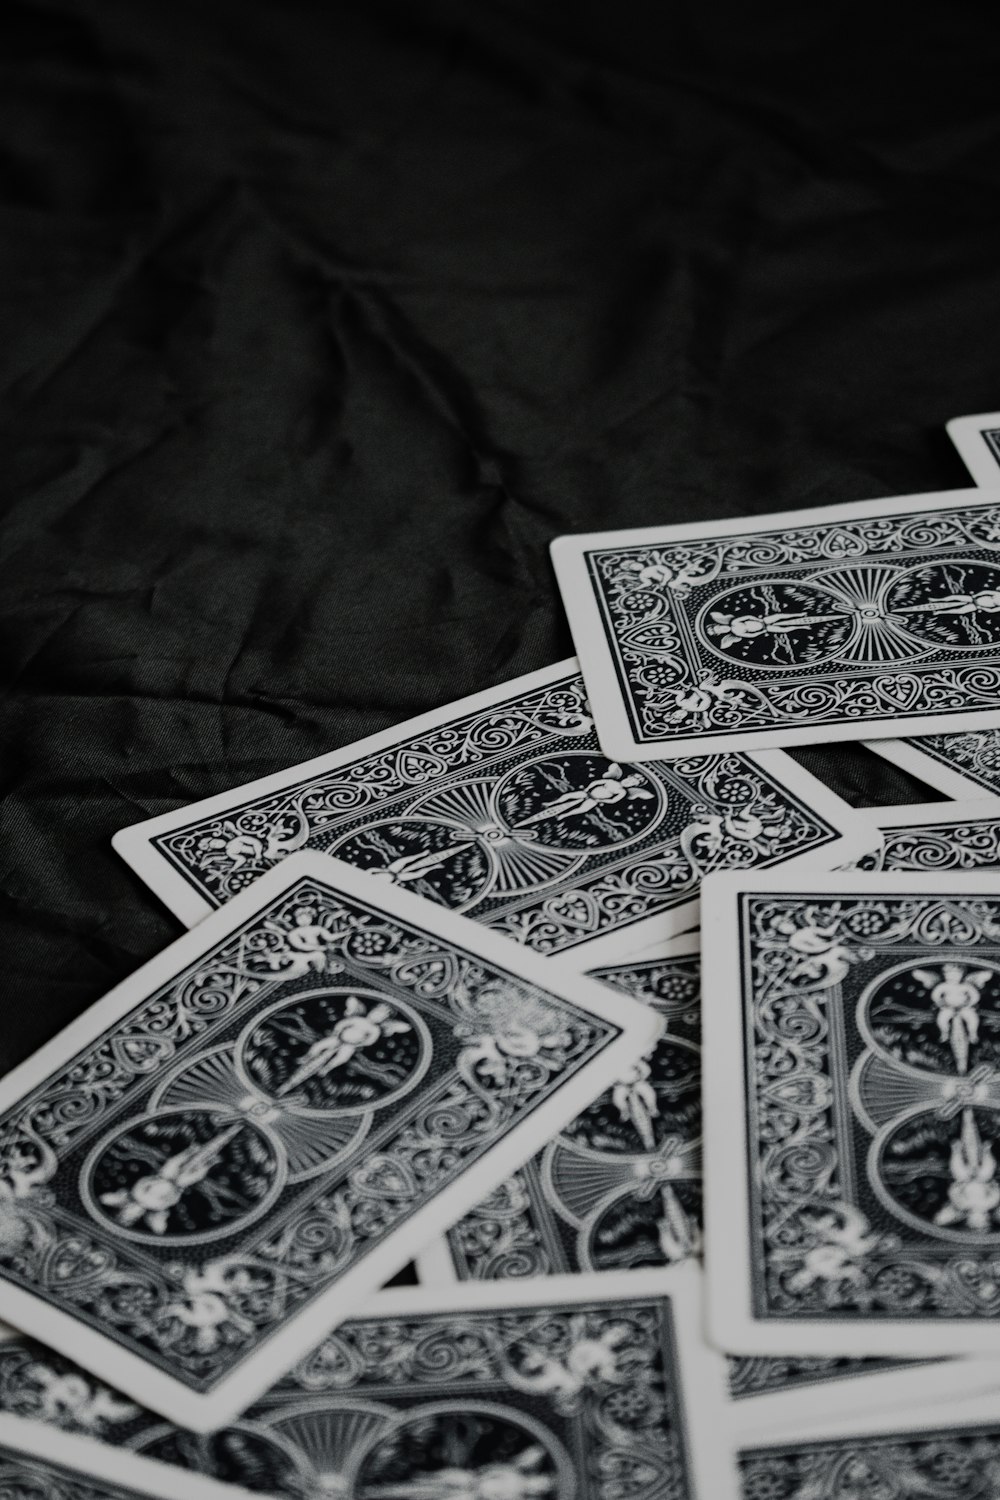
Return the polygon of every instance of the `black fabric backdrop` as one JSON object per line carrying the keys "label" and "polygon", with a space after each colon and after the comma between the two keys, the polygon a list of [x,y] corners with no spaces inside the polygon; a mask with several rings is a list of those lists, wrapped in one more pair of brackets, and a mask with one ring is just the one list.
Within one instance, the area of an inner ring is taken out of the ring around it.
{"label": "black fabric backdrop", "polygon": [[[948,416],[1000,405],[999,27],[986,6],[911,7],[889,37],[872,36],[873,6],[754,7],[424,0],[251,4],[246,0],[7,0],[0,15],[0,489],[0,791],[0,1067],[18,1060],[178,933],[177,925],[110,851],[116,828],[306,758],[570,652],[546,547],[559,531],[733,515],[966,484],[941,427]],[[859,748],[804,756],[856,802],[918,800],[924,791]]]}

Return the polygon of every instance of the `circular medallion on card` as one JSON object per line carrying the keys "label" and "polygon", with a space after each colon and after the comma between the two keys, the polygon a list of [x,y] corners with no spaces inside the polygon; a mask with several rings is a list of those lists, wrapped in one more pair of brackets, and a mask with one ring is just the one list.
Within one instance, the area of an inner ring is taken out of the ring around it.
{"label": "circular medallion on card", "polygon": [[425,1024],[413,1008],[375,992],[344,987],[311,990],[275,1004],[247,1026],[235,1046],[236,1068],[256,1091],[282,1108],[298,1113],[334,1114],[363,1112],[393,1103],[413,1088],[429,1066],[432,1044]]}
{"label": "circular medallion on card", "polygon": [[372,824],[350,834],[330,848],[329,852],[355,866],[452,909],[461,909],[476,900],[488,886],[493,876],[493,866],[486,843],[475,828],[418,818],[408,818]]}
{"label": "circular medallion on card", "polygon": [[883,1203],[899,1218],[936,1237],[960,1242],[1000,1244],[1000,1111],[989,1107],[969,1106],[951,1115],[919,1106],[903,1117],[887,1124],[874,1139],[869,1154],[868,1172],[871,1183]]}
{"label": "circular medallion on card", "polygon": [[130,1238],[163,1244],[213,1238],[235,1231],[263,1213],[280,1191],[285,1174],[282,1153],[269,1133],[247,1117],[209,1108],[181,1107],[163,1109],[120,1125],[94,1148],[84,1167],[81,1184],[83,1200],[94,1218]]}
{"label": "circular medallion on card", "polygon": [[972,952],[929,954],[921,962],[905,962],[884,973],[864,990],[858,1005],[858,1027],[875,1050],[893,1061],[922,1071],[963,1076],[984,1066],[993,1071],[1000,1070],[1000,966],[991,960],[981,960]]}
{"label": "circular medallion on card", "polygon": [[631,1065],[616,1083],[582,1111],[561,1133],[563,1139],[599,1153],[638,1155],[655,1152],[668,1138],[690,1143],[701,1135],[701,1080],[699,1047],[677,1038],[663,1036],[650,1055]]}
{"label": "circular medallion on card", "polygon": [[141,1435],[128,1446],[145,1456],[264,1495],[304,1495],[302,1468],[293,1452],[282,1440],[262,1430],[256,1424],[240,1423],[214,1432],[196,1433],[174,1427],[159,1427]]}
{"label": "circular medallion on card", "polygon": [[962,650],[989,650],[1000,644],[1000,566],[989,563],[953,560],[925,564],[902,573],[886,592],[885,613],[912,637],[932,647]]}
{"label": "circular medallion on card", "polygon": [[440,1500],[453,1496],[458,1500],[524,1500],[535,1495],[548,1500],[568,1500],[577,1492],[573,1466],[568,1454],[549,1429],[526,1414],[484,1402],[421,1405],[405,1414],[374,1442],[357,1460],[349,1493],[357,1500],[386,1500],[386,1496],[409,1500]]}
{"label": "circular medallion on card", "polygon": [[856,610],[846,599],[809,584],[772,580],[744,584],[714,597],[699,613],[696,629],[701,640],[717,654],[729,660],[767,669],[794,669],[832,659],[856,632]]}
{"label": "circular medallion on card", "polygon": [[498,822],[516,838],[563,851],[583,854],[617,848],[645,836],[657,824],[666,808],[665,789],[650,775],[637,766],[612,761],[596,753],[570,751],[521,766],[501,779],[493,795]]}
{"label": "circular medallion on card", "polygon": [[666,1184],[651,1180],[623,1192],[596,1210],[582,1228],[579,1243],[579,1257],[583,1269],[600,1271],[664,1265],[677,1263],[698,1252],[701,1241],[701,1182],[696,1179],[675,1179]]}

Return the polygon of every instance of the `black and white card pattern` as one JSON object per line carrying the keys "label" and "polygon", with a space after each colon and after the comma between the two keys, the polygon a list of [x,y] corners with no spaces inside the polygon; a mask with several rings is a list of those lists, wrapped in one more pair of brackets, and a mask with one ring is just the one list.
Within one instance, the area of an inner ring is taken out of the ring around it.
{"label": "black and white card pattern", "polygon": [[984,799],[980,801],[961,803],[951,802],[871,808],[867,814],[882,833],[883,847],[856,861],[854,868],[867,871],[945,871],[1000,870],[1000,799]]}
{"label": "black and white card pattern", "polygon": [[1000,494],[969,490],[856,503],[769,516],[559,538],[552,547],[556,571],[604,753],[629,760],[847,739],[997,726],[1000,717]]}
{"label": "black and white card pattern", "polygon": [[869,875],[847,872],[784,882],[721,876],[707,886],[703,975],[706,1002],[720,1018],[713,1046],[705,1056],[707,1172],[706,1234],[712,1330],[720,1345],[740,1354],[871,1355],[995,1354],[1000,1301],[997,1248],[1000,1243],[1000,1092],[995,1085],[1000,1059],[1000,875]]}
{"label": "black and white card pattern", "polygon": [[700,938],[694,934],[677,938],[631,962],[590,970],[591,976],[647,1004],[663,1021],[664,1032],[650,1053],[619,1078],[525,1166],[449,1230],[443,1241],[418,1258],[420,1279],[492,1280],[675,1264],[697,1254],[701,1246]]}
{"label": "black and white card pattern", "polygon": [[296,855],[162,954],[0,1083],[0,1314],[191,1428],[216,1426],[251,1400],[326,1327],[332,1327],[476,1199],[530,1156],[538,1139],[557,1133],[600,1088],[608,1067],[616,1077],[647,1050],[658,1029],[653,1013],[405,892],[392,890],[321,854]]}
{"label": "black and white card pattern", "polygon": [[871,847],[871,827],[791,759],[779,753],[700,755],[640,767],[609,760],[600,750],[577,663],[570,660],[448,707],[328,756],[124,830],[114,839],[115,847],[186,924],[192,925],[283,859],[303,847],[324,851],[381,879],[477,920],[539,954],[569,954],[578,968],[588,967],[623,940],[636,947],[696,925],[698,881],[709,871],[809,859],[815,869],[842,863]]}
{"label": "black and white card pattern", "polygon": [[196,1434],[174,1426],[88,1377],[66,1359],[19,1337],[0,1344],[0,1410],[94,1436],[122,1451],[198,1473],[283,1500],[341,1496],[369,1500],[604,1500],[610,1495],[643,1500],[735,1500],[734,1466],[726,1437],[722,1361],[703,1345],[699,1321],[699,1278],[685,1270],[628,1278],[561,1277],[538,1285],[451,1288],[446,1297],[427,1288],[385,1292],[307,1353],[248,1410],[220,1431]]}

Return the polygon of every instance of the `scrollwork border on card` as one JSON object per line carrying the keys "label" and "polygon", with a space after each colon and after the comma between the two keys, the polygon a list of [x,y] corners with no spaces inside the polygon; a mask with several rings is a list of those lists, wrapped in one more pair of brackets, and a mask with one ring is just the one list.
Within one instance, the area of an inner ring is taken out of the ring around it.
{"label": "scrollwork border on card", "polygon": [[[988,1292],[1000,1273],[1000,1259],[986,1237],[960,1246],[901,1235],[902,1222],[886,1227],[884,1216],[861,1208],[852,1185],[855,1163],[845,1157],[846,1122],[834,1087],[833,1032],[840,1023],[841,987],[854,966],[879,957],[925,953],[930,964],[936,951],[1000,950],[1000,904],[987,898],[826,896],[745,895],[739,899],[748,1082],[748,1158],[751,1219],[751,1294],[758,1318],[980,1318],[1000,1315],[1000,1304]],[[974,1098],[976,1085],[959,1079],[910,1083],[901,1082],[903,1111],[916,1088],[953,1111]]]}

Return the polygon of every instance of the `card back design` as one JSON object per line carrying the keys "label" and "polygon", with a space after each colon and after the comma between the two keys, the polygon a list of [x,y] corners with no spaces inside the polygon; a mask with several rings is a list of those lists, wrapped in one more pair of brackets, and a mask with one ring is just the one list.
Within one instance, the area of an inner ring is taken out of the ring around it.
{"label": "card back design", "polygon": [[600,752],[582,680],[572,662],[535,676],[531,689],[514,683],[471,711],[458,705],[417,730],[407,727],[292,773],[255,795],[252,788],[122,831],[114,845],[189,924],[222,904],[291,853],[308,846],[481,922],[537,952],[554,955],[623,932],[646,920],[691,925],[699,881],[710,870],[776,863],[829,848],[852,823],[852,813],[789,759],[728,754],[635,766],[610,760]]}
{"label": "card back design", "polygon": [[360,1500],[443,1500],[445,1496],[606,1500],[609,1482],[635,1500],[695,1500],[699,1493],[692,1470],[681,1358],[672,1299],[665,1295],[595,1300],[583,1286],[575,1297],[547,1306],[530,1302],[446,1312],[371,1313],[341,1325],[229,1427],[202,1435],[172,1426],[89,1379],[71,1362],[21,1338],[0,1346],[0,1405],[5,1410],[96,1437],[136,1454],[275,1497],[356,1496]]}
{"label": "card back design", "polygon": [[1000,1235],[1000,1087],[1000,898],[963,896],[943,890],[926,895],[859,892],[810,896],[744,892],[739,900],[747,1075],[752,1306],[759,1320],[993,1320],[1000,1314],[995,1272]]}
{"label": "card back design", "polygon": [[[347,1295],[348,1277],[391,1241],[406,1260],[405,1229],[479,1163],[499,1162],[517,1126],[556,1130],[587,1090],[583,1070],[595,1059],[630,1061],[652,1033],[640,1008],[611,1020],[600,987],[575,979],[580,1005],[562,995],[572,987],[529,978],[544,965],[411,897],[378,901],[378,886],[320,856],[300,856],[216,920],[217,940],[205,929],[180,941],[195,957],[181,964],[162,954],[163,982],[126,981],[125,999],[101,1002],[115,1018],[97,1034],[87,1017],[74,1024],[83,1041],[50,1043],[54,1061],[25,1063],[0,1112],[0,1287],[17,1322],[53,1341],[95,1335],[87,1362],[103,1373],[104,1340],[133,1357],[133,1367],[165,1377],[192,1427],[223,1406],[252,1366],[261,1385],[274,1370],[267,1342],[280,1336],[288,1349],[292,1319],[308,1341],[310,1308],[330,1326],[349,1311],[329,1299]],[[55,1313],[61,1337],[47,1329]]]}
{"label": "card back design", "polygon": [[854,1359],[847,1357],[822,1357],[728,1356],[727,1361],[728,1388],[731,1399],[738,1401],[815,1386],[828,1386],[831,1382],[840,1381],[913,1367],[921,1362],[884,1358]]}
{"label": "card back design", "polygon": [[906,1500],[910,1497],[945,1497],[949,1500],[991,1500],[1000,1485],[1000,1422],[957,1427],[947,1427],[939,1414],[942,1426],[921,1431],[895,1431],[768,1444],[741,1451],[740,1468],[744,1496],[751,1500],[766,1496],[770,1500],[862,1500]]}
{"label": "card back design", "polygon": [[994,498],[976,504],[970,491],[764,517],[756,529],[744,521],[559,539],[552,551],[605,750],[638,759],[699,749],[805,743],[814,738],[859,738],[858,729],[880,721],[891,734],[900,718],[952,728],[957,714],[996,715],[1000,707],[1000,511]]}
{"label": "card back design", "polygon": [[621,1270],[680,1263],[701,1249],[700,959],[697,939],[680,938],[670,945],[680,953],[590,970],[590,975],[649,1005],[663,1020],[665,1031],[650,1053],[601,1095],[532,1160],[454,1226],[446,1236],[453,1271],[459,1279],[497,1280],[572,1272]]}

